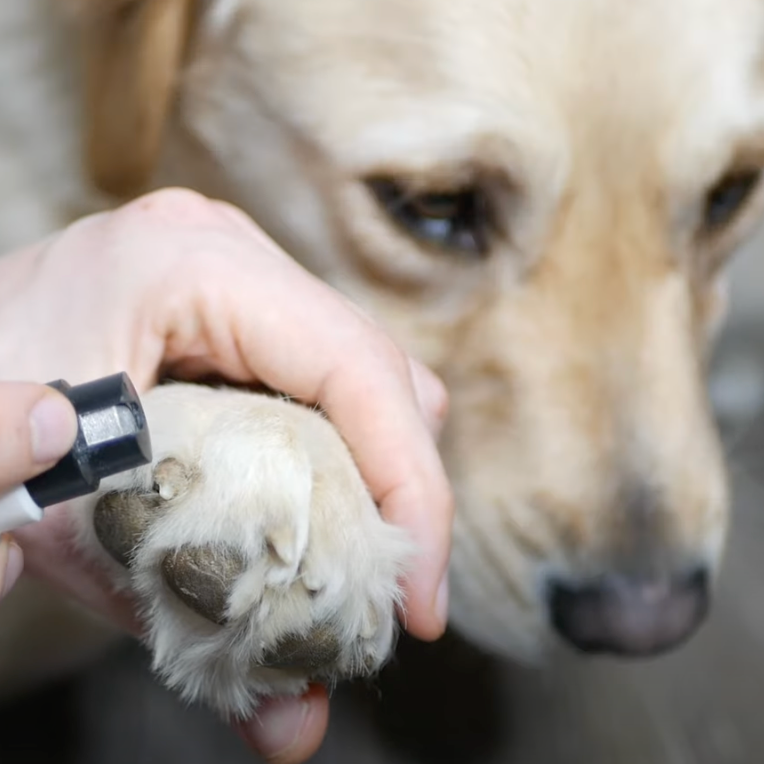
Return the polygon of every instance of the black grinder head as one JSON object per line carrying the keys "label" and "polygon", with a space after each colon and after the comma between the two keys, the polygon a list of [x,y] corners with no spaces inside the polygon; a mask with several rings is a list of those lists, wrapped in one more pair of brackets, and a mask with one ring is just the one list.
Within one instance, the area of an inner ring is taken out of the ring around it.
{"label": "black grinder head", "polygon": [[36,504],[42,508],[92,493],[97,490],[101,479],[151,463],[152,457],[150,436],[145,414],[134,386],[126,373],[119,373],[73,387],[63,379],[48,384],[66,396],[76,411],[78,426],[76,441],[70,452],[51,469],[26,482],[25,487]]}

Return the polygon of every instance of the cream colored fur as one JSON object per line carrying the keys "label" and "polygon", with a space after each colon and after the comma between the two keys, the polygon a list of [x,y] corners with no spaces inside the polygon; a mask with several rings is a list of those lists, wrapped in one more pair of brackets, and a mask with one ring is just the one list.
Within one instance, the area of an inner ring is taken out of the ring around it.
{"label": "cream colored fur", "polygon": [[[207,0],[190,44],[161,159],[151,186],[184,185],[237,202],[301,262],[374,313],[403,345],[444,377],[453,402],[441,449],[459,498],[451,572],[453,624],[482,646],[519,659],[555,644],[544,597],[550,574],[580,580],[628,562],[646,570],[659,558],[678,564],[688,558],[718,573],[728,519],[725,467],[704,389],[707,343],[723,312],[717,266],[753,231],[764,202],[759,190],[725,230],[705,237],[699,231],[705,194],[732,167],[764,163],[764,5],[756,0],[448,0]],[[298,559],[314,561],[328,594],[314,606],[341,618],[344,661],[367,649],[376,667],[387,657],[392,637],[392,606],[404,542],[378,520],[341,443],[320,416],[275,400],[180,387],[147,395],[158,454],[193,462],[204,482],[151,530],[128,583],[140,593],[152,620],[151,642],[158,670],[188,697],[202,697],[223,711],[242,711],[262,692],[303,686],[303,676],[241,672],[271,638],[318,617],[298,595],[287,594],[275,610],[259,611],[245,596],[267,596],[269,580],[291,589]],[[63,19],[60,0],[25,0],[0,6],[0,232],[2,249],[43,235],[78,215],[109,203],[89,186],[83,168],[82,88],[76,51],[82,15]],[[391,176],[420,192],[478,185],[490,191],[496,225],[487,257],[471,257],[423,245],[394,223],[369,192],[366,179]],[[257,585],[237,588],[229,607],[250,613],[242,626],[220,632],[169,597],[155,568],[159,550],[222,535],[238,539]],[[271,490],[284,495],[275,516],[261,502],[259,476],[232,468],[270,436],[278,439]],[[308,496],[317,453],[335,486],[349,481],[354,490],[323,511]],[[623,492],[634,479],[655,489],[658,503],[633,515],[624,510]],[[263,542],[281,527],[289,529],[281,566],[262,557]],[[253,497],[246,517],[238,502],[221,500],[231,492]],[[210,398],[220,418],[198,418],[198,405]],[[370,603],[382,614],[376,629],[366,620]],[[104,557],[97,542],[84,534],[84,549]],[[246,412],[252,428],[243,434],[235,415]]]}
{"label": "cream colored fur", "polygon": [[[316,624],[332,623],[341,644],[341,654],[323,679],[331,683],[339,676],[377,670],[389,655],[395,631],[393,606],[398,602],[397,582],[411,549],[400,530],[384,523],[353,465],[349,452],[331,425],[317,413],[281,400],[233,391],[226,392],[183,384],[159,388],[147,397],[146,410],[155,446],[155,465],[170,457],[189,469],[190,481],[158,477],[151,467],[106,481],[101,491],[151,492],[155,480],[168,509],[153,525],[129,572],[113,563],[114,582],[137,591],[145,604],[156,671],[188,700],[204,699],[226,715],[244,712],[259,695],[305,691],[305,677],[298,672],[259,668],[264,653],[286,635],[306,633]],[[160,566],[165,552],[186,544],[200,548],[212,542],[239,550],[246,559],[245,569],[231,592],[228,610],[231,624],[223,629],[192,612],[161,583]],[[93,530],[92,511],[96,501],[93,497],[74,509],[83,549],[104,558]]]}

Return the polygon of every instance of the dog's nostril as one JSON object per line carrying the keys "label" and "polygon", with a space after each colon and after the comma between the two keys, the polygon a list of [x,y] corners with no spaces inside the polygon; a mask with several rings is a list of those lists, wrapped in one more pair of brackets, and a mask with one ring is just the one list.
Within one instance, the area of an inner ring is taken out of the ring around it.
{"label": "dog's nostril", "polygon": [[581,586],[574,586],[562,581],[555,581],[549,589],[549,605],[552,624],[561,636],[579,650],[590,653],[608,653],[622,656],[645,657],[660,654],[678,646],[695,632],[707,614],[710,600],[708,574],[706,570],[697,570],[690,575],[674,579],[650,580],[637,580],[614,575],[601,578],[597,582]]}

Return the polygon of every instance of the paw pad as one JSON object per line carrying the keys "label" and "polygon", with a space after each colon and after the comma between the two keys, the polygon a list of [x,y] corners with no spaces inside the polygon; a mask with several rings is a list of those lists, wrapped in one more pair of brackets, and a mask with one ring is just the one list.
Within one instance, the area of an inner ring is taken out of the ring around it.
{"label": "paw pad", "polygon": [[161,566],[162,576],[173,593],[188,607],[202,617],[216,624],[223,626],[228,622],[227,612],[230,593],[236,581],[245,569],[245,557],[238,551],[225,545],[209,545],[200,547],[192,546],[185,546],[168,554],[163,558]]}
{"label": "paw pad", "polygon": [[104,567],[118,585],[133,592],[142,607],[154,671],[187,701],[205,700],[226,717],[250,714],[264,697],[301,694],[311,681],[333,682],[373,674],[386,661],[394,641],[398,582],[411,549],[402,531],[383,522],[343,440],[322,415],[287,401],[227,390],[211,390],[196,386],[168,385],[153,389],[146,403],[156,415],[155,450],[162,461],[113,481],[111,492],[83,503],[88,510],[72,514],[77,538],[86,550],[118,561]]}
{"label": "paw pad", "polygon": [[100,498],[94,510],[93,522],[96,535],[99,541],[112,558],[125,567],[130,566],[134,552],[142,540],[150,524],[153,515],[164,501],[158,496],[144,496],[134,493],[122,493],[115,492],[106,494]]}
{"label": "paw pad", "polygon": [[192,480],[191,472],[178,459],[168,458],[158,463],[153,473],[154,493],[141,493],[134,491],[107,493],[100,498],[95,507],[93,520],[96,537],[112,558],[125,567],[130,567],[134,552],[141,542],[152,520],[156,518],[158,510],[170,500],[180,495],[187,490]]}
{"label": "paw pad", "polygon": [[313,627],[306,635],[290,635],[281,639],[276,646],[266,652],[260,665],[267,668],[288,669],[299,669],[305,671],[314,671],[330,665],[337,661],[341,653],[341,646],[335,630],[326,624]]}

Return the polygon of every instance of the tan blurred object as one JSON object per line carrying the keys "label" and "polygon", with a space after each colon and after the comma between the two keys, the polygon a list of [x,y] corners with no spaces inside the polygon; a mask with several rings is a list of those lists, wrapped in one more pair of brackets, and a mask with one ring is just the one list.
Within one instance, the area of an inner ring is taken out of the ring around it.
{"label": "tan blurred object", "polygon": [[126,198],[144,189],[156,164],[161,148],[165,126],[175,95],[178,70],[182,62],[194,4],[193,0],[86,0],[78,5],[102,3],[107,6],[106,12],[91,19],[85,32],[87,89],[86,106],[86,159],[88,171],[98,189],[120,198]]}

